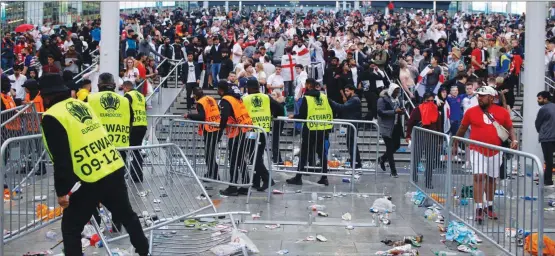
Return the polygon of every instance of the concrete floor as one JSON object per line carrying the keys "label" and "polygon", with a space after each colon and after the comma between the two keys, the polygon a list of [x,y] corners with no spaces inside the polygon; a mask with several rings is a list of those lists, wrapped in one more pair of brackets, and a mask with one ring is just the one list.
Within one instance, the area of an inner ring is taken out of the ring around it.
{"label": "concrete floor", "polygon": [[[218,212],[233,211],[248,211],[260,214],[261,218],[254,220],[250,215],[245,217],[239,228],[248,231],[247,235],[261,251],[260,255],[275,255],[280,250],[288,250],[290,255],[372,255],[379,250],[385,250],[392,248],[379,242],[387,238],[392,239],[419,234],[424,236],[422,247],[418,249],[421,255],[432,255],[436,251],[449,250],[439,241],[443,239],[438,231],[437,223],[422,218],[425,209],[414,206],[404,194],[415,190],[408,182],[409,175],[401,175],[397,180],[381,173],[377,177],[373,174],[365,174],[355,184],[357,194],[340,197],[324,198],[316,203],[326,206],[325,212],[330,216],[314,218],[312,225],[308,225],[308,206],[312,204],[312,193],[316,192],[316,197],[323,197],[332,193],[349,192],[349,184],[341,182],[341,178],[330,178],[330,186],[326,187],[316,184],[318,176],[305,177],[304,186],[284,185],[284,181],[291,174],[278,173],[275,178],[279,183],[273,188],[283,191],[283,195],[273,195],[270,204],[266,203],[266,193],[253,192],[250,203],[246,205],[246,197],[222,197],[217,194],[218,186],[207,192],[215,198],[222,200],[218,208]],[[46,232],[52,230],[58,234],[57,239],[61,239],[60,221],[9,243],[4,247],[4,255],[21,255],[30,251],[43,251],[53,246],[56,242],[45,237]],[[369,210],[374,200],[384,192],[392,197],[392,201],[396,206],[396,211],[390,215],[391,225],[385,226],[371,227],[373,217]],[[482,237],[484,242],[478,246],[487,255],[505,255]],[[320,235],[327,238],[328,242],[303,241],[306,237]],[[113,243],[112,248],[129,248],[128,238]],[[89,247],[85,255],[104,254],[103,250]],[[348,212],[352,215],[352,221],[348,222],[341,219],[341,215]],[[270,229],[265,225],[283,223],[279,228]],[[61,246],[58,246],[53,253],[61,253]],[[347,225],[355,226],[353,230],[346,230]],[[215,186],[213,182],[208,186]]]}

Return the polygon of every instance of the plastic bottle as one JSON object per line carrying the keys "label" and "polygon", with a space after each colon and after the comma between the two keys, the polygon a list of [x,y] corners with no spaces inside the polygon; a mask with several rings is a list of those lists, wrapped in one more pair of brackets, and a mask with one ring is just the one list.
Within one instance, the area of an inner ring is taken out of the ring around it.
{"label": "plastic bottle", "polygon": [[56,240],[57,238],[57,233],[53,231],[48,231],[45,235],[47,239],[52,240]]}
{"label": "plastic bottle", "polygon": [[435,255],[440,256],[447,256],[452,255],[456,255],[458,254],[454,252],[444,251],[438,251],[440,252],[436,252]]}
{"label": "plastic bottle", "polygon": [[326,207],[323,205],[314,204],[314,205],[309,206],[308,209],[314,211],[324,211]]}
{"label": "plastic bottle", "polygon": [[473,250],[475,251],[471,251],[471,255],[474,256],[485,256],[485,253],[483,251],[479,250]]}
{"label": "plastic bottle", "polygon": [[312,192],[311,194],[311,198],[312,202],[316,202],[317,200],[317,193],[316,192]]}

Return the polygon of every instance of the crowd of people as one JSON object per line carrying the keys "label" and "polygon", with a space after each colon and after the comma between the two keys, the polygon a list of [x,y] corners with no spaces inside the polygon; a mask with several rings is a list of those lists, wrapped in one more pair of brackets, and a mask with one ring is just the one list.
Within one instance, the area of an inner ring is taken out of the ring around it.
{"label": "crowd of people", "polygon": [[[120,79],[115,78],[116,87],[142,86],[139,90],[145,95],[151,94],[157,76],[165,77],[176,64],[182,65],[179,76],[187,92],[187,117],[197,120],[221,123],[219,129],[207,126],[202,127],[207,149],[214,148],[221,135],[221,130],[227,129],[230,149],[246,142],[235,137],[244,132],[240,129],[225,128],[227,124],[250,124],[271,125],[253,117],[253,106],[243,102],[262,95],[271,117],[289,115],[297,119],[321,118],[330,122],[333,118],[377,120],[387,150],[377,161],[384,172],[388,161],[391,176],[397,177],[395,154],[403,137],[410,141],[413,127],[418,126],[454,136],[467,136],[471,139],[514,148],[518,147],[511,120],[524,57],[525,15],[479,14],[437,12],[408,9],[395,10],[391,3],[385,13],[379,10],[331,11],[316,10],[236,11],[222,12],[218,8],[188,12],[178,8],[171,10],[144,9],[133,13],[120,15]],[[2,69],[13,67],[13,73],[8,78],[13,90],[2,90],[2,111],[34,99],[26,84],[40,74],[62,74],[74,97],[84,101],[98,91],[98,69],[86,73],[82,83],[73,82],[73,77],[93,63],[92,51],[98,48],[101,32],[100,19],[57,29],[47,24],[22,34],[6,33],[2,45]],[[470,158],[465,164],[473,167],[475,191],[487,187],[487,208],[477,203],[476,219],[480,221],[485,213],[492,218],[496,217],[491,204],[490,186],[499,175],[499,165],[484,176],[481,169]],[[548,75],[555,73],[555,42],[550,39],[555,32],[555,23],[549,20],[546,33],[545,67]],[[302,128],[302,147],[309,147],[305,140],[313,137],[318,149],[326,146],[320,138],[326,138],[331,128],[327,126],[309,125]],[[214,108],[212,100],[203,93],[202,89],[217,89],[222,98],[219,108]],[[300,172],[315,154],[324,150],[310,150],[301,150]],[[257,170],[259,177],[256,186],[263,190],[270,185],[266,172]],[[553,152],[555,137],[545,135],[540,140],[548,152]],[[504,127],[511,142],[490,135],[499,132],[494,123]],[[426,187],[433,188],[431,167],[426,169]],[[235,195],[245,192],[232,186],[221,194]],[[274,143],[281,133],[281,126],[273,122]],[[551,99],[549,92],[540,92],[541,103],[551,108],[543,99]],[[207,178],[217,179],[217,168],[211,166]],[[302,184],[301,175],[286,181],[291,184]],[[278,150],[274,150],[273,162],[283,163]],[[554,112],[542,111],[542,120],[548,120]],[[353,164],[358,168],[362,165],[358,154]],[[40,72],[33,68],[36,61],[43,65]],[[484,155],[487,161],[495,162],[495,155]],[[363,112],[361,97],[367,102],[367,110]],[[328,185],[326,175],[318,183]],[[554,186],[549,176],[544,185]],[[470,148],[482,155],[482,148]],[[40,88],[50,87],[37,80]],[[191,113],[196,100],[197,114]],[[327,163],[325,153],[318,158]],[[409,118],[404,128],[402,118]],[[237,176],[232,175],[232,183],[237,182]],[[482,202],[482,193],[475,200]],[[238,169],[241,163],[231,163]],[[324,163],[322,172],[328,172]],[[207,164],[215,161],[207,158]],[[349,134],[349,143],[354,135]]]}

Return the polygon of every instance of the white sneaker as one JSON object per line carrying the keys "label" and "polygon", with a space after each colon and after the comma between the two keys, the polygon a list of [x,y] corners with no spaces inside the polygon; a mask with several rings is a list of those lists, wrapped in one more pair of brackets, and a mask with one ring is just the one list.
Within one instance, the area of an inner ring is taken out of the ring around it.
{"label": "white sneaker", "polygon": [[555,189],[555,185],[544,185],[544,189]]}

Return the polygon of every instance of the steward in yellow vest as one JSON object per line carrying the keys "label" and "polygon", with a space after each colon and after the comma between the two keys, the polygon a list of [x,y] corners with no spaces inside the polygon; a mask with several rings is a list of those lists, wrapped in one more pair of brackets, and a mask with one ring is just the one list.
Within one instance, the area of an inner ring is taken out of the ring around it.
{"label": "steward in yellow vest", "polygon": [[[253,122],[253,125],[261,127],[268,137],[270,131],[273,117],[283,115],[283,108],[280,103],[277,102],[268,95],[260,93],[260,86],[257,80],[248,80],[246,88],[247,86],[248,95],[243,97],[243,102]],[[253,187],[262,192],[266,190],[270,186],[269,177],[269,173],[264,164],[263,155],[266,148],[266,136],[259,136],[258,150],[257,151],[255,166],[255,173],[253,183]],[[261,179],[264,185],[260,186],[260,181]],[[251,150],[255,150],[253,146],[250,146]],[[254,131],[261,132],[260,130],[256,130]],[[275,184],[272,180],[272,185]]]}
{"label": "steward in yellow vest", "polygon": [[[54,186],[58,198],[58,202],[64,209],[62,224],[62,236],[66,255],[82,255],[81,239],[81,231],[96,210],[99,202],[103,204],[113,215],[118,217],[129,234],[133,245],[140,256],[148,255],[149,249],[149,244],[142,230],[141,224],[129,201],[124,175],[124,161],[110,139],[109,135],[102,125],[100,119],[89,105],[81,101],[71,98],[71,91],[64,84],[62,77],[58,74],[45,74],[40,78],[41,93],[47,110],[43,115],[42,124],[43,141],[54,165]],[[81,182],[81,187],[70,196],[68,194],[76,182]]]}
{"label": "steward in yellow vest", "polygon": [[[222,130],[217,125],[203,124],[198,126],[198,134],[203,136],[204,143],[205,161],[208,166],[208,172],[203,177],[207,179],[218,180],[218,165],[216,161],[217,147],[222,134]],[[192,120],[213,123],[220,123],[221,119],[219,107],[215,99],[212,97],[204,95],[203,90],[199,87],[193,87],[192,92],[196,101],[197,114],[185,114],[184,117]]]}
{"label": "steward in yellow vest", "polygon": [[[218,84],[218,93],[222,98],[220,102],[221,119],[220,120],[220,129],[225,130],[228,138],[228,158],[230,162],[230,183],[238,184],[239,178],[241,176],[240,184],[249,184],[249,178],[246,171],[247,166],[247,162],[244,157],[239,157],[246,155],[247,144],[250,128],[246,127],[232,127],[227,124],[231,124],[248,125],[252,126],[252,121],[240,96],[233,91],[230,84],[226,80],[221,80]],[[231,185],[225,190],[221,190],[220,193],[227,196],[236,196],[239,194],[247,195],[249,188],[238,188]]]}
{"label": "steward in yellow vest", "polygon": [[[132,120],[130,136],[130,146],[141,146],[147,131],[148,120],[146,110],[146,100],[143,94],[134,89],[134,85],[131,81],[126,81],[121,85],[125,94],[124,97],[128,100],[131,107],[131,112]],[[143,166],[143,158],[139,150],[133,150],[133,156],[132,167],[131,178],[136,182],[143,182],[143,174],[142,170]]]}
{"label": "steward in yellow vest", "polygon": [[[327,153],[328,149],[326,141],[329,141],[329,133],[334,126],[330,123],[304,122],[301,135],[301,154],[298,165],[298,171],[304,171],[308,161],[311,166],[316,166],[314,154],[318,154],[322,167],[322,172],[327,174]],[[316,88],[318,84],[313,78],[306,79],[306,91],[301,104],[298,114],[288,116],[291,118],[298,119],[333,122],[333,113],[326,95],[322,93]],[[286,180],[287,184],[302,185],[302,175],[298,174],[293,178]],[[330,185],[326,176],[322,176],[317,184]]]}
{"label": "steward in yellow vest", "polygon": [[128,100],[124,97],[114,92],[115,88],[115,84],[113,76],[109,73],[104,73],[99,75],[98,84],[99,92],[88,96],[88,103],[99,118],[104,127],[108,133],[110,139],[115,147],[128,147],[130,144],[129,137],[131,132],[130,128],[132,121],[132,111]]}

